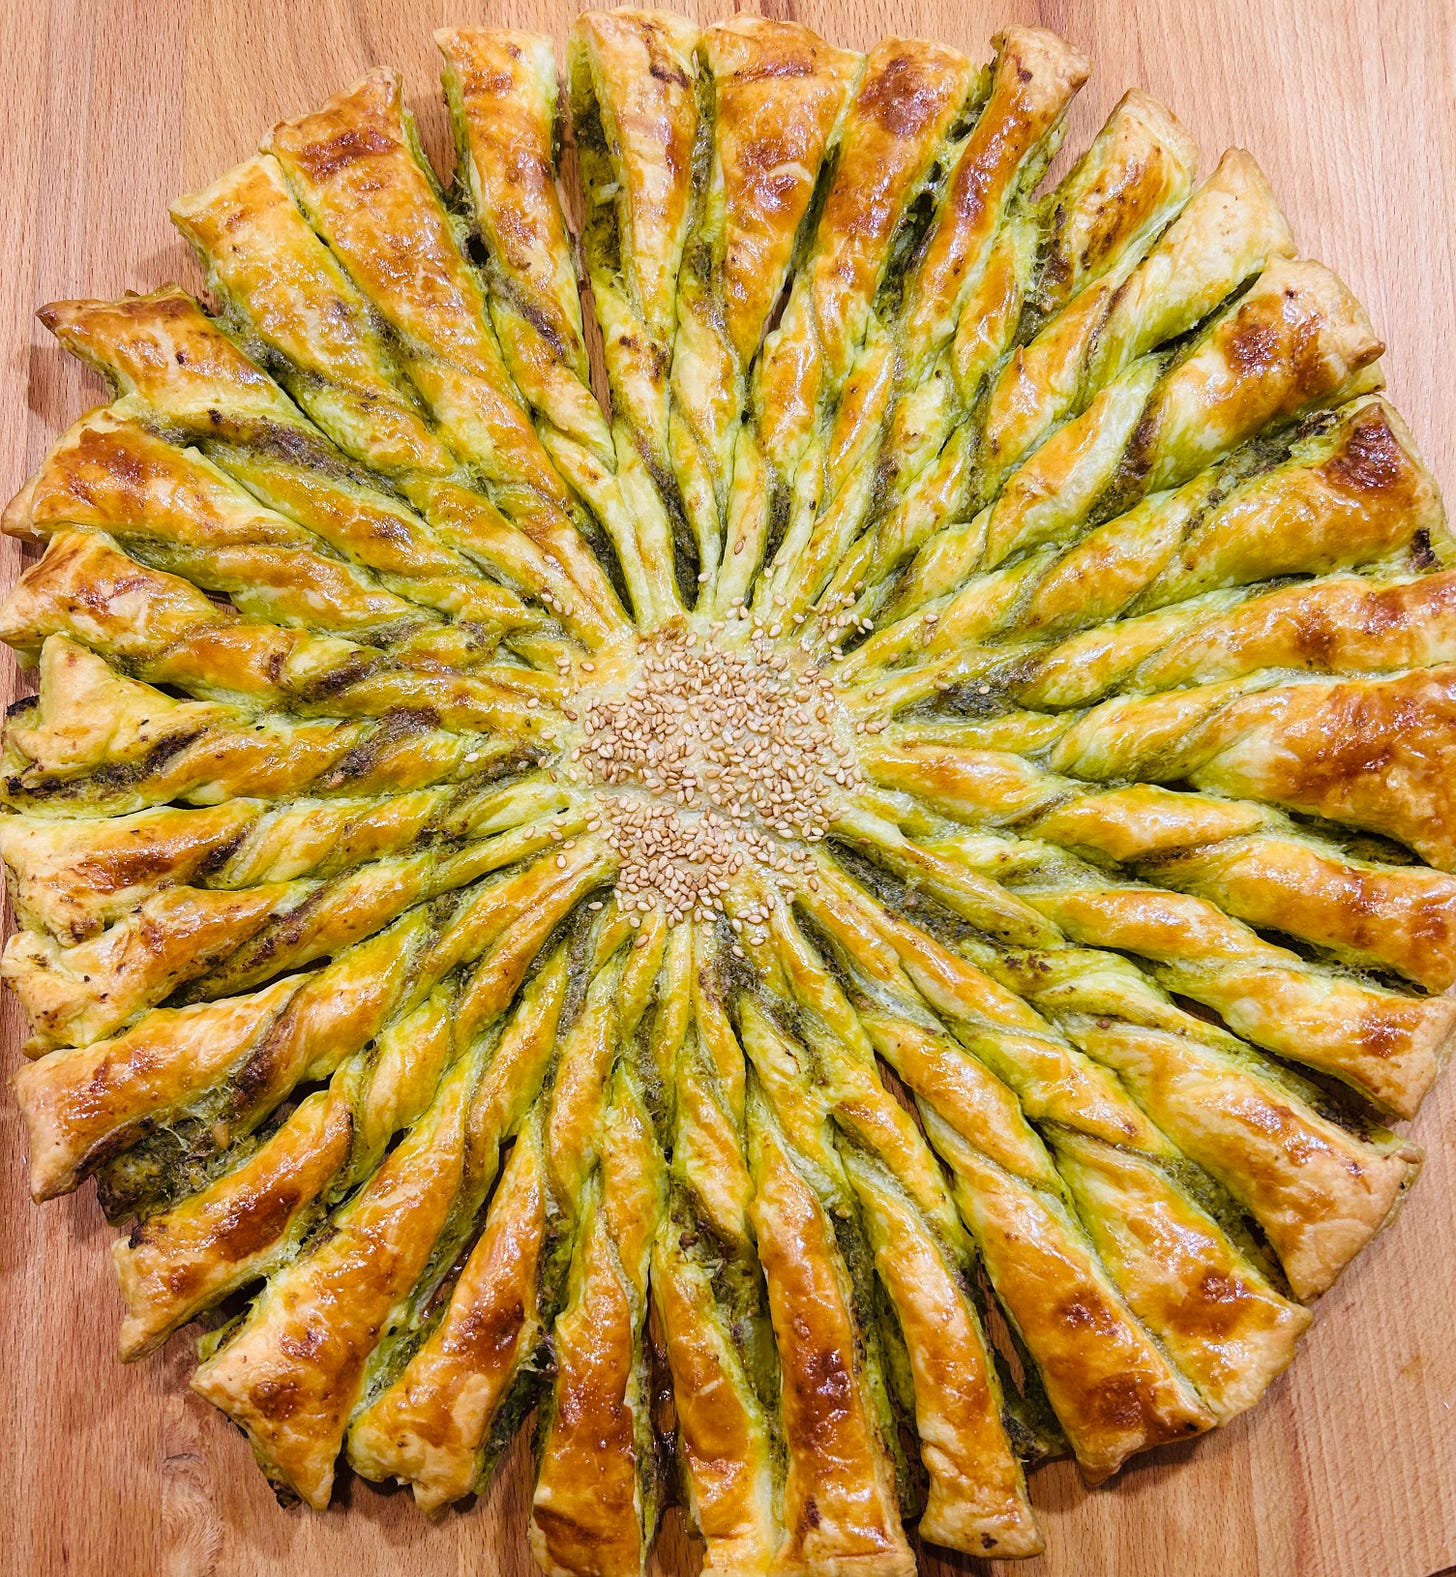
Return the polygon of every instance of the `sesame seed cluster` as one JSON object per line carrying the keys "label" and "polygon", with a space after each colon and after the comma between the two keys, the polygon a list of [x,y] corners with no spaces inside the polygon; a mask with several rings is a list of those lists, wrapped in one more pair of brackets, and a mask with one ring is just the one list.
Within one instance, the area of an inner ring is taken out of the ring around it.
{"label": "sesame seed cluster", "polygon": [[799,666],[757,627],[740,644],[726,645],[679,628],[653,634],[640,641],[635,668],[626,681],[584,693],[575,715],[583,734],[572,754],[572,775],[592,784],[602,831],[621,861],[616,894],[627,912],[640,915],[660,906],[671,921],[714,916],[737,876],[753,867],[772,881],[811,882],[812,860],[805,847],[824,838],[837,796],[862,782],[848,739],[850,731],[827,675],[811,662]]}

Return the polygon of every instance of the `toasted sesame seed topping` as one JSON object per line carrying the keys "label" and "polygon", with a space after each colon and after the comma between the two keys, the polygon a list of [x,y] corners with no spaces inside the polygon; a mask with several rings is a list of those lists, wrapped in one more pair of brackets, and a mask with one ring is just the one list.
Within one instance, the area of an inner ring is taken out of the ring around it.
{"label": "toasted sesame seed topping", "polygon": [[720,914],[731,882],[748,869],[775,885],[803,883],[813,866],[805,846],[825,837],[838,798],[862,782],[849,741],[851,731],[828,677],[814,664],[798,665],[774,646],[770,632],[756,626],[742,645],[726,649],[702,634],[658,633],[641,640],[630,675],[586,689],[578,699],[581,739],[570,752],[596,790],[587,826],[598,824],[620,861],[616,898],[630,917],[662,908],[671,922]]}

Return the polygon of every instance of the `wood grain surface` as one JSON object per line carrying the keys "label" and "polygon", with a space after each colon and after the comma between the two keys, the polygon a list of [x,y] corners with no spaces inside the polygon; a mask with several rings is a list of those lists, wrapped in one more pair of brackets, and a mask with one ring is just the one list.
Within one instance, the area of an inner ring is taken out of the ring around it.
{"label": "wood grain surface", "polygon": [[[0,145],[0,338],[6,383],[0,410],[0,484],[9,496],[67,422],[102,397],[100,386],[51,344],[32,316],[45,300],[199,281],[166,217],[166,202],[247,155],[274,119],[312,107],[375,62],[400,67],[433,156],[447,158],[431,30],[447,22],[486,21],[564,33],[574,7],[554,0],[239,0],[0,0],[6,133]],[[1092,53],[1097,68],[1072,115],[1067,147],[1081,147],[1124,88],[1137,84],[1166,99],[1203,145],[1206,169],[1229,142],[1249,147],[1268,172],[1305,250],[1331,264],[1358,292],[1387,343],[1389,387],[1448,494],[1456,487],[1456,319],[1451,238],[1456,232],[1456,10],[1449,0],[1060,0],[762,0],[770,15],[793,15],[840,42],[864,47],[888,31],[940,38],[986,57],[991,33],[1013,18],[1052,26]],[[523,1538],[530,1468],[521,1444],[485,1498],[432,1523],[408,1499],[346,1481],[325,1515],[278,1509],[239,1434],[185,1389],[193,1358],[185,1333],[154,1358],[126,1369],[113,1356],[120,1310],[106,1254],[111,1236],[89,1191],[38,1210],[26,1198],[18,1118],[0,1096],[0,1383],[6,1426],[0,1577],[467,1577],[522,1577],[532,1569]],[[1425,1577],[1456,1564],[1456,1079],[1447,1079],[1412,1129],[1429,1152],[1425,1172],[1399,1218],[1326,1297],[1293,1368],[1253,1413],[1189,1447],[1156,1452],[1094,1492],[1064,1462],[1037,1471],[1031,1485],[1049,1542],[1044,1558],[995,1567],[925,1555],[926,1573],[1014,1571],[1038,1577]],[[698,1554],[671,1516],[656,1555],[662,1573],[695,1572]],[[1,1023],[6,1068],[18,1058],[19,1014],[7,995]],[[4,586],[22,564],[18,545],[0,544]],[[26,686],[6,657],[7,701]],[[723,3],[694,7],[704,22],[724,13]]]}

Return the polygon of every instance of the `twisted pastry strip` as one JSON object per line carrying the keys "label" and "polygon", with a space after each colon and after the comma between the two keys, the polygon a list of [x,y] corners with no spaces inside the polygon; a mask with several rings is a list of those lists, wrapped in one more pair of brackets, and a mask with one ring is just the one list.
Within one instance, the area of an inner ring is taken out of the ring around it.
{"label": "twisted pastry strip", "polygon": [[583,956],[575,962],[552,1074],[523,1122],[481,1232],[457,1278],[409,1328],[395,1363],[353,1418],[348,1443],[350,1465],[371,1479],[397,1476],[412,1482],[417,1503],[431,1510],[482,1486],[521,1417],[536,1398],[538,1349],[564,1299],[566,1270],[582,1217],[582,1193],[599,1153],[603,1107],[619,1049],[642,1015],[661,954],[660,927],[648,926],[649,941],[622,961],[620,952],[631,931],[613,905],[583,938]]}
{"label": "twisted pastry strip", "polygon": [[[1013,637],[984,645],[961,644],[947,658],[945,638],[932,635],[930,660],[891,670],[886,682],[852,693],[858,710],[866,700],[892,696],[895,708],[976,681],[978,695],[998,694],[1022,706],[1051,711],[1091,706],[1110,694],[1162,692],[1188,685],[1299,673],[1369,675],[1441,666],[1456,657],[1451,611],[1453,579],[1450,571],[1418,577],[1336,576],[1268,590],[1242,589],[1208,594],[1163,610],[1094,627],[1059,642]],[[967,624],[997,621],[996,593],[974,608],[974,597],[963,592],[946,611],[953,635],[968,635]],[[1001,598],[1025,595],[1024,575],[1016,571],[999,578]],[[891,651],[927,621],[899,630],[880,652]],[[868,656],[860,669],[871,679],[883,678]],[[928,627],[934,632],[941,618],[931,615]]]}
{"label": "twisted pastry strip", "polygon": [[326,1504],[349,1414],[389,1351],[388,1334],[424,1296],[457,1251],[489,1179],[468,1176],[467,1122],[485,1054],[464,1050],[443,992],[400,1030],[406,1057],[444,1066],[437,1095],[387,1159],[333,1215],[329,1227],[295,1259],[273,1271],[241,1324],[226,1333],[193,1376],[192,1387],[247,1428],[258,1456],[276,1482],[316,1505]]}
{"label": "twisted pastry strip", "polygon": [[892,683],[876,688],[874,695],[894,694],[897,705],[974,679],[1021,705],[1046,711],[1089,707],[1110,694],[1156,693],[1184,686],[1292,673],[1370,675],[1441,666],[1456,656],[1451,620],[1452,572],[1417,577],[1340,576],[1277,587],[1208,594],[1168,609],[1092,628],[1059,642],[1009,640],[992,646],[961,647],[951,665],[941,660],[893,672]]}
{"label": "twisted pastry strip", "polygon": [[165,806],[127,816],[71,821],[12,813],[0,822],[0,846],[20,923],[67,946],[86,941],[164,892],[178,887],[231,892],[275,882],[338,876],[369,860],[436,843],[448,846],[470,835],[490,836],[560,813],[567,805],[561,790],[543,773],[530,773],[504,783],[433,788],[366,799],[297,800],[284,807],[243,799],[195,809]]}
{"label": "twisted pastry strip", "polygon": [[[5,513],[5,530],[43,542],[77,527],[106,532],[149,566],[185,575],[210,592],[226,594],[240,612],[270,623],[339,633],[390,650],[397,659],[417,666],[444,663],[466,667],[490,651],[504,634],[538,627],[544,619],[512,592],[482,579],[465,559],[425,544],[404,568],[428,567],[428,577],[405,573],[360,537],[379,538],[379,523],[360,510],[328,539],[269,508],[195,451],[181,451],[114,407],[86,416],[62,436],[35,477]],[[385,573],[340,554],[386,560]]]}
{"label": "twisted pastry strip", "polygon": [[180,578],[145,568],[121,553],[105,535],[87,532],[58,534],[44,558],[23,577],[0,617],[0,623],[25,657],[34,657],[53,633],[82,644],[140,678],[261,715],[282,710],[298,717],[381,718],[412,707],[453,731],[484,733],[547,745],[551,733],[550,714],[569,692],[562,672],[546,674],[511,661],[475,665],[465,673],[431,664],[422,671],[400,664],[393,656],[339,637],[316,636],[234,616]]}
{"label": "twisted pastry strip", "polygon": [[1144,616],[1064,642],[1041,658],[1017,699],[1033,707],[1085,706],[1117,691],[1147,693],[1244,677],[1271,670],[1333,674],[1370,674],[1440,666],[1456,660],[1452,605],[1456,590],[1456,570],[1414,578],[1336,576],[1260,594],[1216,594],[1183,604],[1180,610]]}
{"label": "twisted pastry strip", "polygon": [[882,574],[916,552],[911,579],[923,580],[926,559],[949,558],[958,584],[970,573],[995,569],[1011,556],[1121,515],[1146,494],[1183,483],[1254,436],[1379,386],[1378,356],[1381,348],[1361,308],[1340,281],[1319,263],[1275,257],[1249,289],[1222,312],[1169,364],[1168,354],[1153,351],[1132,364],[1093,398],[1082,413],[1058,429],[1010,475],[996,500],[965,526],[940,526],[943,517],[921,509],[901,516],[879,536],[877,547]]}
{"label": "twisted pastry strip", "polygon": [[940,174],[936,156],[975,92],[972,69],[965,57],[932,45],[888,39],[870,51],[839,136],[832,173],[809,247],[795,272],[782,319],[764,343],[753,377],[748,417],[737,438],[723,563],[714,590],[713,610],[720,617],[751,594],[756,577],[773,556],[787,525],[801,462],[826,416],[837,406],[870,323],[872,301],[889,266],[898,225],[920,193],[932,189]]}
{"label": "twisted pastry strip", "polygon": [[976,575],[971,534],[947,532],[921,554],[898,587],[888,611],[894,617],[841,662],[845,676],[868,676],[922,650],[935,659],[961,643],[991,642],[1015,628],[1046,641],[1118,617],[1172,606],[1190,598],[1295,574],[1316,574],[1355,568],[1398,574],[1449,561],[1451,550],[1439,498],[1398,417],[1382,399],[1371,396],[1306,424],[1287,450],[1270,456],[1260,440],[1203,472],[1179,490],[1154,495],[1127,513],[1066,544],[1049,544],[996,570]]}
{"label": "twisted pastry strip", "polygon": [[[945,178],[916,202],[934,204],[928,225],[912,210],[904,225],[848,376],[797,467],[793,513],[782,545],[755,598],[765,610],[779,594],[796,610],[812,598],[874,503],[873,494],[895,496],[907,472],[913,477],[935,453],[948,428],[937,406],[947,400],[945,353],[964,302],[973,297],[999,230],[1024,193],[1034,187],[1059,142],[1061,119],[1088,71],[1088,62],[1053,35],[1030,29],[1013,29],[995,39],[996,54],[968,131],[939,157]],[[1160,182],[1156,145],[1144,163],[1144,179],[1151,189]],[[1131,192],[1124,208],[1131,228],[1142,215]]]}
{"label": "twisted pastry strip", "polygon": [[748,1086],[746,1110],[749,1164],[755,1190],[749,1210],[765,1278],[767,1297],[783,1377],[779,1403],[787,1457],[782,1509],[785,1537],[776,1553],[774,1571],[805,1575],[831,1562],[885,1577],[909,1577],[916,1567],[899,1522],[893,1469],[887,1460],[869,1390],[874,1380],[856,1324],[854,1291],[836,1243],[835,1226],[756,1083]]}
{"label": "twisted pastry strip", "polygon": [[609,470],[615,462],[610,431],[591,392],[583,321],[572,247],[559,197],[557,160],[558,94],[553,40],[547,36],[503,29],[457,28],[438,31],[434,39],[443,57],[442,83],[454,133],[457,158],[456,194],[467,203],[473,238],[483,246],[488,309],[506,364],[520,393],[542,421],[541,439],[560,465],[563,444],[585,449]]}
{"label": "twisted pastry strip", "polygon": [[642,480],[623,428],[610,429],[591,389],[573,255],[553,175],[557,87],[553,46],[550,38],[492,30],[447,30],[436,36],[446,60],[444,82],[457,144],[457,185],[484,249],[491,318],[516,385],[536,413],[542,442],[565,477],[607,530],[640,623],[649,622],[654,606],[672,607],[669,566],[654,566],[641,512],[650,508],[660,536],[662,504]]}
{"label": "twisted pastry strip", "polygon": [[[870,513],[866,532],[854,541],[857,522],[822,529],[811,595],[817,595],[830,569],[834,572],[821,600],[832,630],[844,627],[843,605],[855,602],[867,577],[870,587],[855,608],[859,620],[875,606],[884,543],[897,543],[908,527],[927,533],[939,524],[973,512],[982,492],[977,478],[996,462],[984,435],[989,384],[1016,371],[1022,354],[1017,347],[1047,323],[1035,344],[1076,339],[1116,281],[1142,258],[1157,231],[1179,212],[1187,199],[1196,151],[1167,109],[1135,91],[1120,102],[1093,143],[1059,186],[1042,201],[1023,199],[1006,211],[974,290],[965,298],[952,341],[938,344],[930,376],[904,389],[892,410],[881,468],[893,485]],[[1189,276],[1186,288],[1197,292],[1198,280]]]}
{"label": "twisted pastry strip", "polygon": [[311,230],[292,194],[285,171],[275,157],[265,151],[230,169],[201,191],[174,199],[169,209],[174,225],[196,252],[227,323],[257,366],[273,376],[317,428],[372,472],[406,485],[423,477],[450,478],[456,471],[455,457],[430,422],[427,409],[392,352],[371,307],[334,252]]}
{"label": "twisted pastry strip", "polygon": [[540,1457],[531,1507],[530,1542],[539,1567],[553,1577],[589,1571],[624,1577],[644,1571],[657,1526],[659,1493],[645,1345],[650,1254],[665,1202],[662,1156],[629,1069],[619,1064],[613,1081],[600,1144],[601,1170],[584,1190],[581,1225],[569,1275],[566,1305],[552,1327],[555,1379],[542,1416]]}
{"label": "twisted pastry strip", "polygon": [[[759,1081],[786,1130],[813,1165],[813,1178],[828,1208],[858,1213],[862,1246],[891,1302],[898,1331],[884,1339],[902,1344],[911,1375],[912,1405],[929,1489],[920,1523],[921,1536],[977,1554],[1030,1554],[1042,1546],[1004,1419],[1004,1401],[996,1364],[969,1291],[972,1253],[937,1165],[908,1115],[885,1089],[876,1072],[873,1048],[843,997],[781,904],[774,905],[770,952],[755,944],[753,957],[768,976],[762,988],[781,1004],[798,1007],[801,1034],[791,1043],[750,1000],[739,1006],[744,1035]],[[826,1125],[831,1113],[843,1135],[835,1145]]]}
{"label": "twisted pastry strip", "polygon": [[[326,1504],[350,1417],[374,1387],[385,1382],[395,1365],[393,1333],[407,1328],[467,1240],[490,1178],[466,1177],[467,1135],[479,1059],[462,1056],[476,1026],[501,1012],[515,992],[514,980],[504,993],[494,988],[480,997],[470,982],[464,995],[474,1008],[457,1024],[445,993],[437,992],[425,1023],[405,1021],[398,1032],[408,1055],[434,1055],[448,1067],[434,1106],[333,1218],[333,1232],[321,1236],[313,1250],[274,1273],[237,1330],[230,1331],[194,1374],[192,1387],[243,1425],[273,1477],[317,1507]],[[550,1040],[530,1027],[539,1009],[529,999],[522,1005],[532,1065],[539,1066]],[[319,1307],[335,1310],[325,1347],[310,1352]],[[486,1170],[494,1172],[494,1145],[487,1134]],[[280,1392],[291,1397],[285,1409],[274,1404]],[[559,981],[551,1016],[561,1012]]]}
{"label": "twisted pastry strip", "polygon": [[988,391],[979,430],[978,501],[988,502],[1008,474],[1033,447],[1144,354],[1186,333],[1277,257],[1294,256],[1293,238],[1260,169],[1243,149],[1230,149],[1145,253],[1135,244],[1112,258],[1108,271],[1084,285],[1028,342],[1018,346]]}
{"label": "twisted pastry strip", "polygon": [[[460,960],[490,949],[490,979],[515,981],[558,921],[612,869],[600,845],[588,838],[569,853],[541,860],[468,890],[441,914],[418,905],[377,935],[348,946],[317,972],[283,978],[253,995],[182,1008],[155,1008],[115,1039],[53,1052],[19,1069],[14,1082],[31,1142],[31,1186],[38,1198],[52,1197],[75,1187],[86,1173],[137,1137],[154,1134],[153,1144],[131,1145],[114,1165],[113,1192],[123,1205],[132,1193],[177,1185],[193,1152],[203,1160],[249,1132],[300,1081],[330,1077],[341,1061],[425,997]],[[175,1176],[157,1175],[169,1163]]]}
{"label": "twisted pastry strip", "polygon": [[[155,413],[199,445],[206,455],[265,504],[338,546],[392,562],[451,549],[555,613],[583,642],[598,644],[623,627],[623,615],[605,574],[576,529],[550,509],[526,511],[513,524],[483,495],[447,478],[428,477],[418,488],[429,524],[356,470],[330,439],[357,442],[335,421],[327,437],[302,414],[275,381],[248,359],[191,298],[174,288],[116,302],[57,302],[42,310],[42,319],[64,346],[109,379],[117,391],[122,415]],[[322,247],[299,221],[305,237]]]}
{"label": "twisted pastry strip", "polygon": [[391,1135],[413,1124],[439,1096],[444,1060],[456,1050],[469,1065],[460,1075],[471,1088],[460,1125],[464,1182],[451,1214],[467,1222],[483,1200],[498,1166],[499,1151],[532,1101],[547,1066],[565,993],[565,955],[556,953],[526,987],[498,1041],[481,1018],[490,996],[471,992],[468,978],[443,1005],[433,999],[386,1033],[377,1047],[355,1053],[245,1160],[167,1210],[150,1215],[113,1246],[112,1257],[128,1310],[120,1336],[122,1357],[133,1360],[156,1347],[171,1331],[241,1286],[290,1262],[327,1207],[376,1171]]}
{"label": "twisted pastry strip", "polygon": [[1187,780],[1196,787],[1256,799],[1382,834],[1407,845],[1439,870],[1456,867],[1456,835],[1450,800],[1451,768],[1456,751],[1456,667],[1445,665],[1384,678],[1279,683],[1264,675],[1157,695],[1105,701],[1072,723],[1047,756],[1052,768],[1083,779],[1139,778],[1154,782]]}
{"label": "twisted pastry strip", "polygon": [[[1177,1178],[1153,1160],[1059,1125],[1048,1125],[1044,1143],[1007,1087],[942,1033],[904,1012],[868,1001],[859,1013],[878,1051],[914,1092],[925,1129],[953,1172],[958,1200],[990,1244],[1013,1224],[1047,1222],[1073,1251],[1063,1263],[1076,1264],[1083,1234],[1140,1320],[1155,1332],[1221,1423],[1258,1402],[1267,1384],[1287,1363],[1311,1315],[1275,1291],[1258,1263]],[[1057,1355],[1057,1389],[1065,1391],[1072,1368],[1049,1342],[1045,1353]],[[1023,1305],[1034,1312],[1038,1305],[1027,1292]]]}
{"label": "twisted pastry strip", "polygon": [[[1092,1212],[1083,1211],[1084,1222],[1121,1293],[1179,1365],[1220,1421],[1255,1401],[1270,1378],[1291,1358],[1293,1341],[1308,1322],[1305,1313],[1276,1293],[1250,1254],[1244,1234],[1219,1225],[1205,1207],[1209,1183],[1165,1157],[1145,1157],[1051,1123],[1046,1134],[1057,1155],[1075,1154],[1089,1191],[1104,1207],[1125,1187],[1129,1197],[1116,1201],[1111,1213],[1138,1219],[1150,1240],[1178,1236],[1178,1251],[1161,1264],[1140,1243],[1139,1233],[1121,1234],[1099,1225]],[[886,1021],[871,998],[867,1003],[879,1027],[860,1026],[847,998],[821,966],[800,963],[796,989],[801,1001],[811,994],[815,1009],[835,1022],[842,1046],[858,1044],[862,1066],[873,1069],[873,1048],[887,1032],[900,1051],[890,1061],[913,1063],[918,1075],[917,1092],[941,1088],[951,1093],[950,1112],[959,1115],[966,1100],[984,1116],[976,1124],[959,1128],[978,1149],[986,1150],[988,1132],[1003,1134],[1001,1159],[1017,1157],[1016,1170],[1063,1194],[1046,1152],[1027,1172],[1027,1163],[1040,1147],[1010,1094],[982,1066],[956,1067],[969,1061],[941,1036],[903,1017],[913,1000],[898,1001],[899,1020]],[[1240,1289],[1227,1308],[1216,1288],[1226,1283]],[[1230,1364],[1227,1343],[1241,1344],[1243,1363]],[[780,938],[793,927],[783,912],[776,923]],[[800,939],[796,949],[801,959],[813,959],[812,951]],[[921,1094],[922,1103],[934,1109],[935,1098]],[[1059,1383],[1065,1404],[1069,1381]]]}
{"label": "twisted pastry strip", "polygon": [[1279,1055],[1341,1079],[1387,1111],[1409,1116],[1439,1073],[1456,1019],[1456,1005],[1447,999],[1406,996],[1276,947],[1199,897],[1181,897],[1106,874],[1072,856],[1027,839],[959,837],[922,851],[877,828],[873,818],[849,817],[844,826],[849,836],[870,842],[896,866],[907,863],[921,877],[953,881],[961,866],[997,881],[1049,919],[1073,942],[1114,948],[1148,960],[1151,972],[1165,987],[1211,1007],[1242,1037]]}
{"label": "twisted pastry strip", "polygon": [[950,728],[897,725],[877,744],[861,748],[861,763],[871,780],[896,793],[905,792],[954,820],[1047,840],[1088,860],[1117,863],[1149,882],[1193,894],[1257,928],[1284,932],[1355,964],[1397,970],[1430,990],[1446,990],[1456,979],[1456,883],[1443,873],[1361,857],[1258,804],[1144,785],[1102,791],[1047,771],[1008,749],[978,749]]}
{"label": "twisted pastry strip", "polygon": [[[1216,1179],[1258,1221],[1297,1296],[1307,1298],[1323,1291],[1388,1218],[1419,1169],[1420,1150],[1388,1133],[1353,1134],[1322,1114],[1320,1092],[1251,1054],[1235,1037],[1179,1010],[1131,966],[1102,951],[1057,948],[1055,931],[1045,933],[1053,945],[1004,951],[962,939],[954,951],[872,903],[844,874],[821,862],[820,890],[801,893],[799,903],[845,952],[893,983],[902,971],[954,1036],[1014,1090],[1032,1122],[1053,1122],[1171,1163],[1180,1151]],[[1028,907],[986,882],[944,883],[939,896],[984,928],[1005,924],[1006,906]],[[914,907],[902,890],[900,907]]]}
{"label": "twisted pastry strip", "polygon": [[648,628],[679,612],[696,587],[700,558],[669,459],[669,379],[679,271],[708,133],[700,112],[696,25],[671,13],[618,11],[583,13],[574,22],[567,42],[573,125],[583,198],[582,249],[602,338],[613,412],[613,439],[624,501],[636,522],[642,588],[638,623]]}
{"label": "twisted pastry strip", "polygon": [[315,112],[275,127],[267,143],[305,216],[395,334],[402,365],[456,456],[479,473],[504,514],[528,528],[533,517],[558,530],[572,511],[571,497],[537,437],[504,366],[480,285],[458,244],[393,73],[377,70]]}
{"label": "twisted pastry strip", "polygon": [[[180,800],[200,805],[251,797],[274,799],[305,793],[357,796],[407,790],[523,766],[537,750],[528,739],[544,731],[540,722],[527,722],[527,736],[457,733],[440,727],[431,709],[404,705],[375,720],[298,720],[217,702],[178,700],[146,684],[121,677],[103,660],[58,633],[44,641],[39,660],[39,695],[14,714],[4,749],[4,799],[12,808],[53,815],[114,815]],[[528,720],[541,715],[527,708]]]}
{"label": "twisted pastry strip", "polygon": [[568,695],[562,679],[515,664],[476,665],[464,673],[432,666],[422,671],[400,664],[393,656],[337,636],[317,636],[235,616],[181,578],[141,566],[98,532],[62,532],[53,537],[44,558],[24,574],[0,614],[0,631],[24,656],[33,658],[51,635],[62,634],[146,681],[257,711],[284,710],[296,716],[382,717],[409,705],[430,711],[448,729],[528,737],[539,732],[530,714]]}
{"label": "twisted pastry strip", "polygon": [[3,974],[31,1016],[31,1047],[87,1044],[113,1034],[147,1008],[166,1000],[179,1004],[237,994],[281,973],[334,953],[387,924],[409,907],[434,899],[573,839],[585,830],[582,815],[532,822],[507,832],[467,837],[450,853],[419,846],[399,855],[377,857],[333,878],[276,882],[231,893],[172,887],[92,939],[68,946],[32,932],[17,932],[4,951]]}
{"label": "twisted pastry strip", "polygon": [[[681,499],[696,541],[701,585],[712,586],[721,562],[736,439],[750,391],[750,372],[793,260],[815,215],[814,201],[833,165],[846,109],[863,67],[863,57],[832,47],[798,24],[741,14],[704,30],[697,46],[704,94],[711,101],[711,165],[700,187],[678,278],[676,335],[673,341],[668,442]],[[784,75],[793,75],[797,91],[789,101],[780,90]]]}
{"label": "twisted pastry strip", "polygon": [[704,1572],[768,1574],[783,1536],[776,1501],[782,1483],[772,1337],[748,1211],[753,1192],[745,1151],[746,1085],[743,1053],[729,1021],[717,938],[706,925],[676,927],[669,945],[653,1047],[670,1096],[668,1201],[653,1247],[650,1294],[672,1382],[678,1458],[682,1470],[685,1511],[705,1543]]}
{"label": "twisted pastry strip", "polygon": [[[1051,1402],[1085,1471],[1100,1478],[1113,1470],[1134,1450],[1211,1425],[1212,1417],[1129,1312],[1070,1217],[1043,1221],[1034,1237],[1057,1244],[1058,1275],[1045,1262],[1041,1289],[1034,1298],[1020,1268],[982,1208],[961,1212],[978,1245],[992,1283],[1038,1365]],[[853,1081],[855,1093],[840,1105],[840,1121],[858,1138],[864,1133],[871,1090],[879,1086],[872,1072],[873,1054],[866,1045],[860,1050],[861,1076]],[[1099,1353],[1089,1366],[1085,1353],[1068,1362],[1067,1344],[1079,1323],[1073,1309],[1098,1309]],[[819,1005],[831,996],[828,1008],[843,1025],[849,1013],[848,1006],[821,973],[798,964],[799,976],[819,974],[811,987]],[[905,1288],[917,1318],[901,1320],[907,1334],[925,1335],[932,1329],[924,1303],[926,1289]],[[950,1207],[932,1160],[928,1171],[941,1202],[929,1219],[939,1221],[942,1235]],[[1123,1405],[1114,1417],[1106,1408],[1100,1394],[1114,1373]],[[1058,1299],[1048,1308],[1047,1287],[1056,1284],[1070,1305],[1064,1321]],[[924,1149],[911,1127],[897,1148],[913,1152]],[[879,1128],[889,1128],[890,1106],[881,1093]],[[781,941],[791,931],[780,917],[774,928]]]}

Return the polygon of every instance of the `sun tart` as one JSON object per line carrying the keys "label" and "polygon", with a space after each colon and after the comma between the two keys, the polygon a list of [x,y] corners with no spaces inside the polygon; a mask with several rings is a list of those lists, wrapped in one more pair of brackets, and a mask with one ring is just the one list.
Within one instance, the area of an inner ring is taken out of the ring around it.
{"label": "sun tart", "polygon": [[2,967],[30,1022],[16,1089],[38,1201],[94,1181],[112,1223],[126,1360],[202,1321],[195,1389],[243,1429],[280,1498],[326,1506],[340,1470],[405,1483],[428,1512],[470,1497],[534,1414],[530,1547],[546,1573],[622,1577],[645,1570],[662,1507],[676,1499],[720,1577],[912,1574],[917,1538],[981,1557],[1041,1550],[1025,1470],[1070,1453],[1089,1482],[1250,1409],[1292,1358],[1315,1301],[1389,1219],[1419,1172],[1420,1149],[1386,1125],[1412,1116],[1441,1071],[1456,1006],[1456,556],[1438,493],[1382,388],[1379,338],[1343,282],[1299,250],[1254,159],[1232,148],[1200,180],[1196,148],[1168,109],[1133,90],[1061,177],[1047,175],[1089,61],[1045,30],[1008,28],[983,64],[945,46],[893,37],[858,55],[791,23],[618,10],[581,15],[566,42],[493,28],[437,33],[457,162],[447,188],[426,159],[395,73],[376,69],[173,210],[207,287],[46,306],[42,321],[114,394],[67,430],[4,514],[4,529],[43,548],[0,612],[0,632],[40,678],[5,726],[0,845],[17,921]]}

